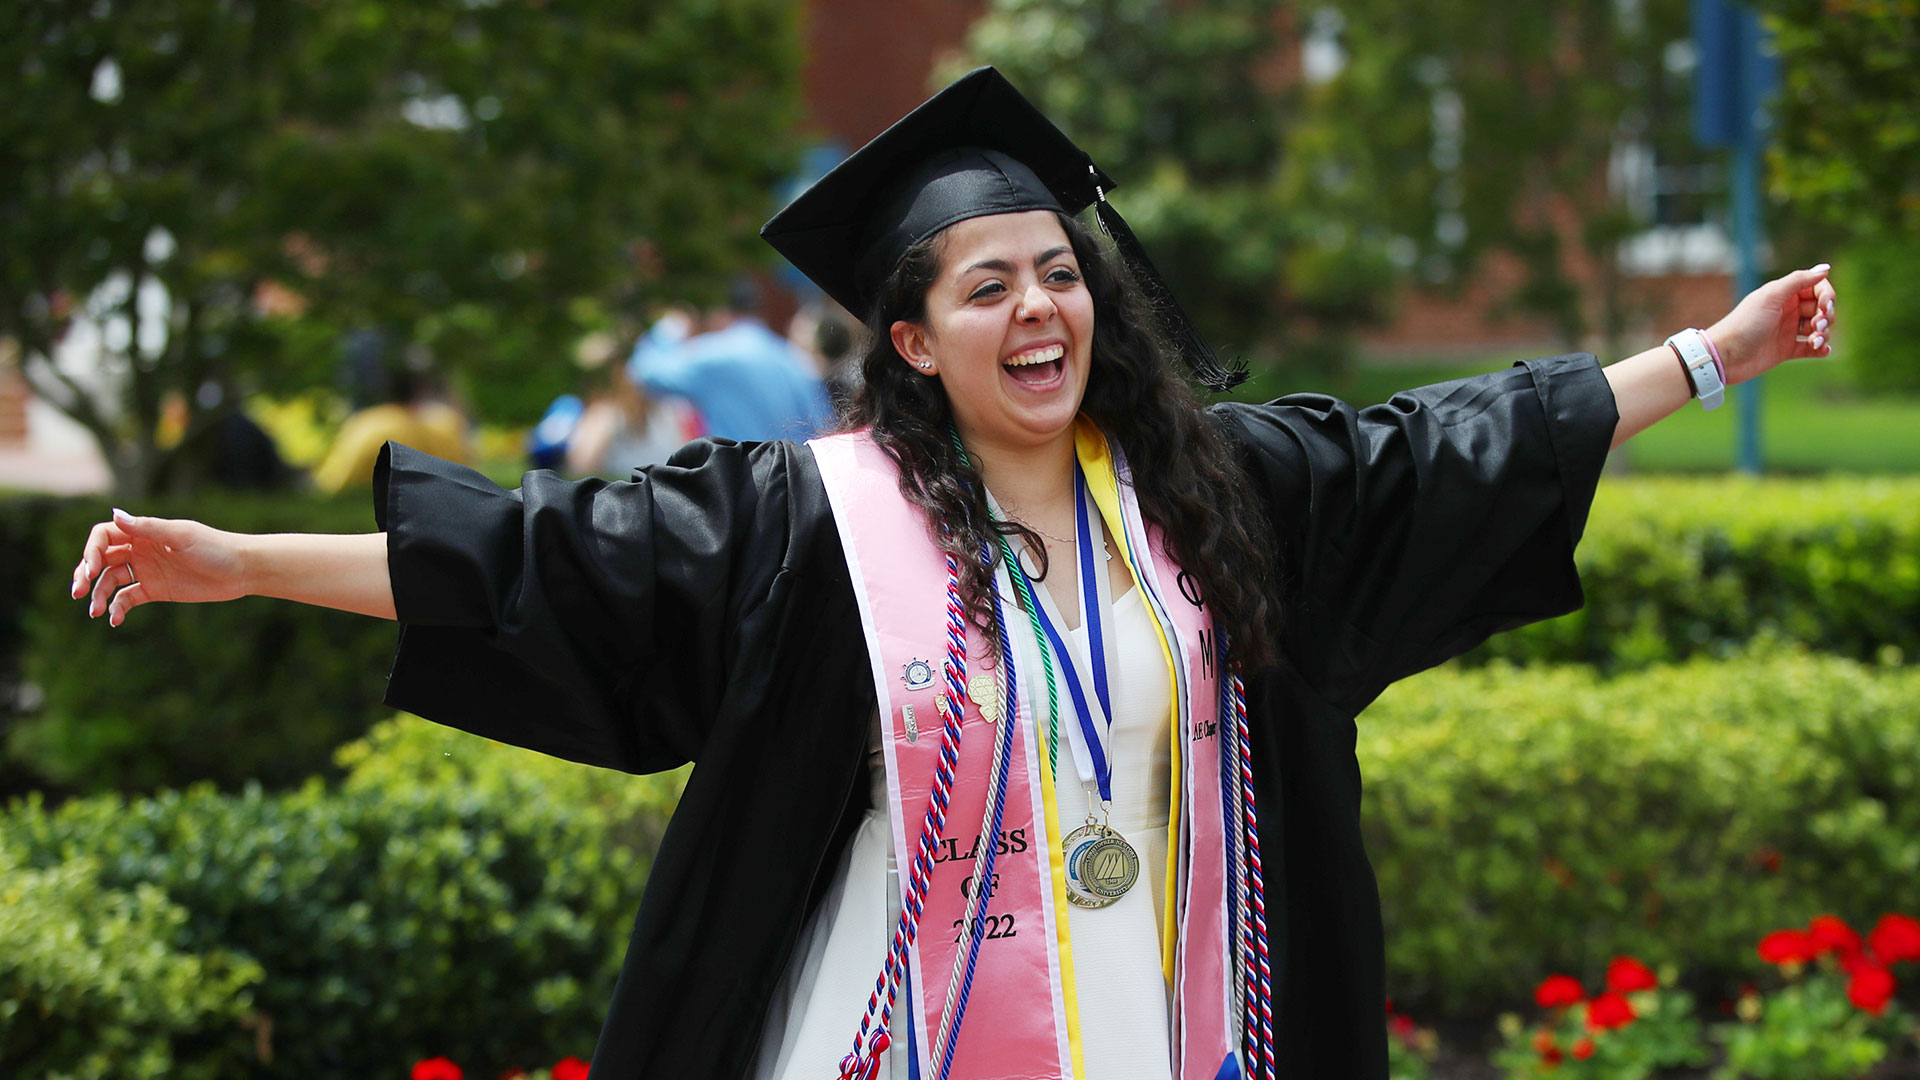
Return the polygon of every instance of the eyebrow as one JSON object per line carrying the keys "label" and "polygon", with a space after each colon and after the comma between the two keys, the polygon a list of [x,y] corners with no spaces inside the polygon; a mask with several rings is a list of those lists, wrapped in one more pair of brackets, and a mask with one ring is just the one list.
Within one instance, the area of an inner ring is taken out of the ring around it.
{"label": "eyebrow", "polygon": [[[980,270],[991,270],[1003,273],[1011,273],[1014,269],[1013,264],[1007,260],[995,258],[976,262],[961,272],[961,276]],[[1045,251],[1035,258],[1033,265],[1037,268],[1064,254],[1071,253],[1071,245],[1060,245]]]}

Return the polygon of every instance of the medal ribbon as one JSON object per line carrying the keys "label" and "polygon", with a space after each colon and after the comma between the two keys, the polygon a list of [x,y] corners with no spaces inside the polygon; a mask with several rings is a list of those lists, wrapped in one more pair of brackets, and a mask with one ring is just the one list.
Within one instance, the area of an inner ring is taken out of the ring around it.
{"label": "medal ribbon", "polygon": [[[1110,733],[1112,722],[1112,708],[1102,628],[1102,606],[1091,536],[1087,487],[1083,472],[1076,461],[1076,549],[1082,596],[1082,620],[1090,638],[1089,660],[1102,716]],[[1093,716],[1082,681],[1069,648],[1047,612],[1045,603],[1033,605],[1034,612],[1063,670],[1093,773],[1103,803],[1111,803],[1112,766]]]}

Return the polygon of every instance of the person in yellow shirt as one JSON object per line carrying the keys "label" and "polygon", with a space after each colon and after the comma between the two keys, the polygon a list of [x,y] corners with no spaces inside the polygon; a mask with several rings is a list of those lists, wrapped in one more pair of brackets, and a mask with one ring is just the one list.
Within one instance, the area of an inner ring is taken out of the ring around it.
{"label": "person in yellow shirt", "polygon": [[331,495],[351,486],[370,486],[375,462],[382,447],[389,439],[461,463],[471,464],[466,418],[456,407],[430,394],[422,377],[404,370],[393,375],[393,401],[356,412],[345,421],[326,457],[312,474],[316,488]]}

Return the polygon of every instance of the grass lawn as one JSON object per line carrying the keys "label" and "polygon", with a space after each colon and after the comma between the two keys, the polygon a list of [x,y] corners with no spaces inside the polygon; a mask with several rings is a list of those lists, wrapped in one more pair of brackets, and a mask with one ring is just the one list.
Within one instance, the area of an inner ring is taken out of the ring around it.
{"label": "grass lawn", "polygon": [[[1762,407],[1761,441],[1764,465],[1771,472],[1819,472],[1832,470],[1891,473],[1920,472],[1920,398],[1861,396],[1854,392],[1836,360],[1796,360],[1759,379]],[[1731,468],[1735,458],[1740,388],[1734,388],[1725,407],[1708,414],[1694,405],[1637,437],[1626,447],[1631,466],[1650,471],[1705,471]],[[1383,402],[1399,389],[1490,371],[1515,358],[1494,358],[1490,363],[1468,366],[1455,364],[1363,366],[1342,382],[1309,379],[1287,384],[1265,375],[1250,381],[1239,396],[1252,401],[1301,390],[1331,393],[1357,405]]]}

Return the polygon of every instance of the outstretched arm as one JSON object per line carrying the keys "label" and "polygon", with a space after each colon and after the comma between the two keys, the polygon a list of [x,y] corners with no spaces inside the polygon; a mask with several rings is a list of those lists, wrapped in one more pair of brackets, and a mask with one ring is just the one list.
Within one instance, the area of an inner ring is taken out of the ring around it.
{"label": "outstretched arm", "polygon": [[[1830,266],[1824,264],[1795,272],[1758,287],[1707,331],[1726,367],[1726,384],[1733,385],[1757,376],[1790,358],[1829,356],[1834,314],[1835,289],[1828,277]],[[1608,366],[1604,372],[1615,396],[1619,419],[1611,442],[1615,447],[1684,406],[1692,397],[1692,387],[1674,352],[1664,344]]]}
{"label": "outstretched arm", "polygon": [[268,596],[390,619],[397,617],[388,573],[386,534],[243,534],[221,531],[192,520],[136,517],[116,509],[113,519],[93,527],[73,576],[72,595],[77,599],[91,595],[89,616],[108,615],[110,625],[118,626],[132,608],[153,601],[202,602],[228,600],[250,595]]}

